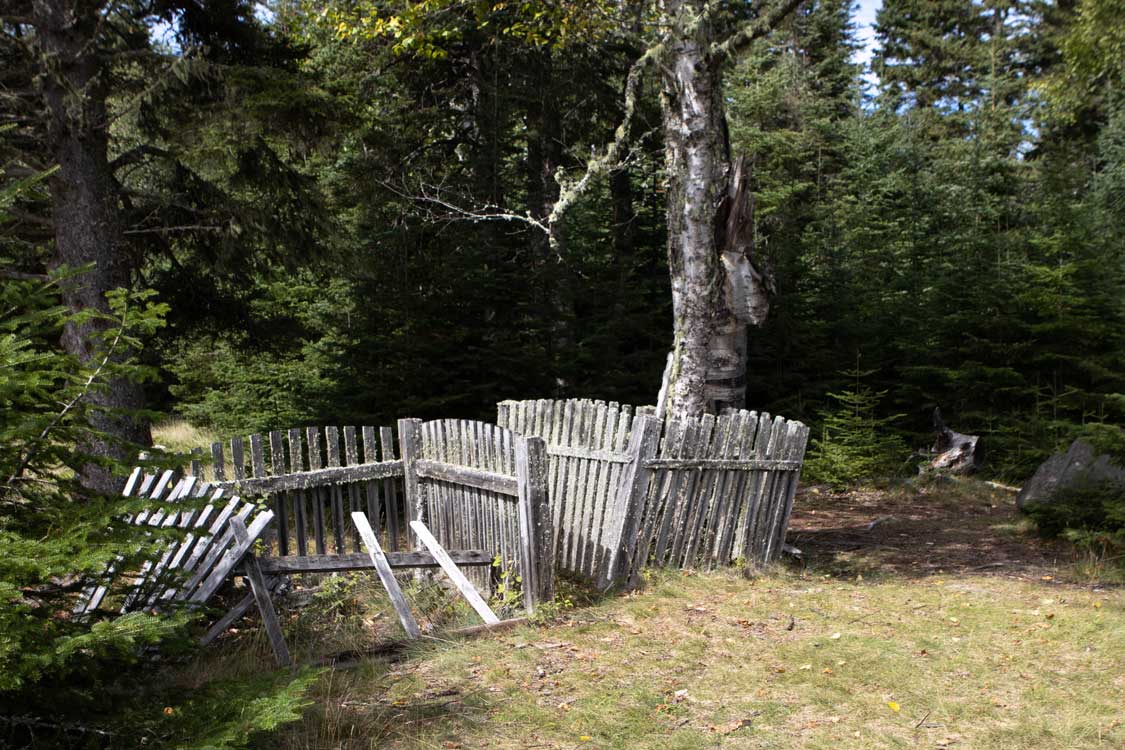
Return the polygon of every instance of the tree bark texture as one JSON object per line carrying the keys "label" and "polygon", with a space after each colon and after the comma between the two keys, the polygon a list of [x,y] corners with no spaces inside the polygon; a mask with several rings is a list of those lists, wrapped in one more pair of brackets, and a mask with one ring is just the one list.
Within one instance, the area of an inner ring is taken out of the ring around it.
{"label": "tree bark texture", "polygon": [[[53,207],[55,250],[53,266],[81,267],[92,263],[94,268],[73,280],[63,291],[64,302],[72,312],[90,309],[108,312],[107,291],[130,287],[134,262],[124,244],[115,183],[108,159],[108,122],[106,102],[106,73],[99,58],[96,41],[103,3],[80,0],[36,0],[33,7],[42,70],[41,89],[49,116],[48,141],[53,160],[59,168],[49,181]],[[92,427],[109,439],[96,439],[78,449],[94,456],[126,459],[128,450],[124,443],[147,444],[151,442],[147,421],[122,414],[143,408],[143,388],[137,383],[115,378],[89,394]],[[96,350],[98,336],[112,325],[103,319],[67,323],[61,340],[65,350],[85,363],[105,354]],[[92,490],[109,491],[115,489],[115,477],[91,462],[83,471],[83,483]]]}
{"label": "tree bark texture", "polygon": [[666,17],[672,29],[662,67],[662,105],[667,175],[668,258],[673,298],[674,342],[667,411],[675,419],[744,406],[748,323],[760,324],[766,315],[764,281],[750,263],[753,226],[746,163],[731,164],[722,91],[722,68],[726,58],[712,51],[718,35],[710,20],[705,0],[665,0]]}

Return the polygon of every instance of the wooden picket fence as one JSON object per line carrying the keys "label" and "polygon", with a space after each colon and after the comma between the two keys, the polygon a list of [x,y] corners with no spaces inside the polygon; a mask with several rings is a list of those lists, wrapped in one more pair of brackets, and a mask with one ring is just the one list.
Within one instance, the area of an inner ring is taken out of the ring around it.
{"label": "wooden picket fence", "polygon": [[276,514],[275,550],[279,556],[363,553],[362,544],[349,519],[350,512],[365,511],[386,550],[406,549],[409,517],[404,495],[405,469],[397,454],[392,427],[304,427],[232,439],[227,447],[218,442],[211,444],[209,463],[198,450],[191,466],[191,474],[207,478],[214,486],[245,495],[263,498]]}
{"label": "wooden picket fence", "polygon": [[[282,576],[377,568],[391,596],[397,588],[391,569],[442,566],[479,611],[489,611],[478,594],[496,593],[498,583],[519,594],[528,612],[553,597],[555,569],[583,576],[603,588],[636,584],[645,566],[711,569],[741,561],[757,565],[775,559],[783,544],[809,431],[802,423],[745,411],[685,420],[659,420],[647,409],[589,400],[501,402],[496,425],[464,420],[398,420],[397,431],[388,427],[308,427],[212,444],[208,461],[197,451],[187,474],[131,475],[125,493],[153,501],[150,507],[127,520],[135,525],[172,530],[157,556],[132,569],[124,557],[84,591],[76,609],[82,616],[100,608],[115,577],[129,582],[113,605],[122,611],[181,602],[203,605],[232,573],[249,576],[254,588],[210,630],[210,639],[256,603],[267,621],[279,662],[289,659],[269,596]],[[396,603],[408,632],[416,629],[403,601]]]}
{"label": "wooden picket fence", "polygon": [[591,400],[504,401],[498,405],[498,424],[522,434],[543,437],[548,452],[548,491],[555,534],[557,568],[587,577],[603,587],[635,583],[644,567],[714,568],[740,561],[758,566],[776,558],[783,543],[809,432],[803,423],[745,410],[695,419],[659,421],[649,410]]}
{"label": "wooden picket fence", "polygon": [[[208,476],[214,487],[262,498],[278,519],[270,550],[276,555],[262,561],[267,570],[290,572],[339,571],[368,565],[361,538],[349,518],[357,510],[365,512],[382,547],[392,552],[419,548],[409,522],[422,520],[445,549],[495,559],[510,591],[518,589],[528,611],[553,596],[553,564],[542,555],[552,551],[550,523],[545,523],[546,491],[539,486],[547,464],[537,439],[528,440],[490,424],[469,421],[401,419],[397,431],[389,427],[307,427],[231,439],[229,446],[212,443],[209,463],[200,456],[192,462],[191,473]],[[473,581],[484,592],[498,583],[476,565]]]}

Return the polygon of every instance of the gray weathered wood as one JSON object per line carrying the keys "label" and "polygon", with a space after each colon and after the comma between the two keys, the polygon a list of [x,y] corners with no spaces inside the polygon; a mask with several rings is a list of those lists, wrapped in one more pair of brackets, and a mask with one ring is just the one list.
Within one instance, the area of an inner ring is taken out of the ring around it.
{"label": "gray weathered wood", "polygon": [[[398,423],[401,461],[403,466],[405,515],[407,523],[412,520],[424,520],[424,512],[425,497],[420,484],[416,463],[420,456],[422,446],[421,419],[400,419]],[[415,540],[409,540],[410,547],[416,547]]]}
{"label": "gray weathered wood", "polygon": [[519,532],[524,601],[526,610],[531,614],[541,604],[551,600],[554,595],[553,562],[551,558],[552,545],[550,518],[546,488],[547,460],[545,442],[540,438],[521,438],[516,439],[514,447],[515,469],[518,487]]}
{"label": "gray weathered wood", "polygon": [[211,444],[212,468],[212,474],[215,481],[221,481],[225,480],[225,468],[224,461],[223,446],[221,442],[216,441]]}
{"label": "gray weathered wood", "polygon": [[716,458],[688,459],[654,458],[646,461],[646,468],[657,469],[731,470],[792,471],[801,468],[801,462],[781,459],[720,459]]}
{"label": "gray weathered wood", "polygon": [[332,485],[402,476],[403,468],[401,461],[388,461],[305,471],[295,471],[279,476],[256,478],[247,478],[237,483],[232,481],[216,483],[220,486],[232,488],[236,487],[247,495],[265,495],[285,491],[307,491]]}
{"label": "gray weathered wood", "polygon": [[420,630],[416,621],[412,614],[384,553],[366,516],[361,512],[354,512],[352,516],[353,521],[359,530],[361,538],[368,551],[370,558],[400,620],[409,638],[415,639],[420,636]]}
{"label": "gray weathered wood", "polygon": [[421,521],[411,521],[411,527],[414,532],[469,604],[487,624],[497,624],[500,620],[488,606],[478,592],[459,569],[454,561]]}
{"label": "gray weathered wood", "polygon": [[274,517],[273,510],[265,510],[253,518],[247,529],[247,539],[244,543],[235,540],[233,545],[227,550],[214,566],[210,573],[195,592],[188,597],[189,602],[203,603],[209,600],[228,577],[234,568],[242,559],[251,546],[265,530]]}
{"label": "gray weathered wood", "polygon": [[231,440],[231,459],[233,479],[236,481],[240,481],[245,478],[245,466],[244,443],[242,437],[233,437]]}
{"label": "gray weathered wood", "polygon": [[256,602],[272,648],[279,666],[290,666],[291,658],[269,590],[256,556],[251,548],[252,543],[248,530],[241,518],[234,517],[230,520],[236,542],[240,545],[245,545],[247,550],[243,557],[242,564],[251,588],[251,592]]}
{"label": "gray weathered wood", "polygon": [[[259,562],[264,573],[271,574],[324,573],[372,569],[372,565],[368,552],[358,553],[276,557],[260,557]],[[430,568],[439,566],[432,555],[424,551],[412,551],[408,552],[384,552],[391,568]],[[456,564],[467,567],[491,566],[493,556],[482,550],[452,550],[448,552]]]}
{"label": "gray weathered wood", "polygon": [[[272,493],[276,497],[275,510],[277,522],[278,555],[289,555],[290,533],[290,508],[293,504],[291,493],[286,490],[279,490]],[[271,431],[269,435],[271,460],[270,465],[270,475],[280,475],[286,473],[283,433],[279,431]],[[256,470],[256,479],[266,476],[264,471],[259,474]]]}
{"label": "gray weathered wood", "polygon": [[[617,487],[613,502],[612,525],[608,536],[609,558],[597,582],[604,589],[629,579],[632,562],[648,550],[639,552],[637,546],[640,522],[651,476],[652,470],[644,466],[646,461],[655,455],[658,446],[662,424],[656,417],[641,416],[634,417],[628,449],[632,461],[625,469]],[[639,569],[643,564],[638,560],[635,564]]]}
{"label": "gray weathered wood", "polygon": [[[320,481],[308,491],[312,502],[312,516],[316,549],[318,554],[325,554],[327,550],[326,533],[327,528],[325,518],[326,490]],[[311,426],[306,428],[306,436],[310,471],[317,471],[323,469],[321,446],[320,431],[318,427]]]}
{"label": "gray weathered wood", "polygon": [[425,459],[418,459],[415,464],[418,477],[433,479],[485,490],[515,497],[517,493],[516,479],[502,474],[453,464]]}
{"label": "gray weathered wood", "polygon": [[[382,493],[386,518],[386,527],[391,550],[397,550],[399,542],[399,518],[402,505],[398,488],[398,482],[393,478],[382,481]],[[381,427],[379,431],[380,453],[382,461],[392,461],[396,460],[394,445],[393,430],[389,427]]]}
{"label": "gray weathered wood", "polygon": [[[254,593],[248,593],[235,605],[210,627],[206,633],[200,638],[199,645],[203,647],[207,646],[228,629],[248,611],[256,602]],[[280,579],[267,577],[266,584],[271,593],[278,587]]]}
{"label": "gray weathered wood", "polygon": [[[298,554],[302,555],[307,554],[308,514],[306,487],[297,486],[258,489],[259,492],[277,491],[279,489],[290,489],[294,510],[294,518],[295,538]],[[304,470],[304,464],[301,431],[295,427],[288,431],[288,469],[290,475],[300,475]]]}
{"label": "gray weathered wood", "polygon": [[251,475],[256,478],[265,477],[266,473],[263,442],[263,436],[257,433],[250,435],[251,457]]}

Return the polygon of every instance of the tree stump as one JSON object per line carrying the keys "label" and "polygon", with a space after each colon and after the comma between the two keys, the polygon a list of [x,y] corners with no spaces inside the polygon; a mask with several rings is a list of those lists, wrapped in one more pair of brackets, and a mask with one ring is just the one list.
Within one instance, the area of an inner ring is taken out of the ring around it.
{"label": "tree stump", "polygon": [[936,439],[932,449],[933,457],[930,462],[930,470],[941,473],[958,474],[971,473],[979,467],[981,452],[978,448],[979,436],[963,434],[950,429],[943,421],[939,408],[935,408],[933,418]]}

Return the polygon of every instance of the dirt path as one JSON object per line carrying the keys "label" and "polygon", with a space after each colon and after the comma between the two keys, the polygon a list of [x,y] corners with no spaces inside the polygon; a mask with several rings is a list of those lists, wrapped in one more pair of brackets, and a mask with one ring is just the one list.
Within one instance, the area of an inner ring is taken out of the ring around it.
{"label": "dirt path", "polygon": [[1068,575],[1066,566],[1074,561],[1074,551],[1066,544],[1040,539],[1015,507],[1015,494],[973,481],[959,481],[936,485],[879,490],[865,489],[837,493],[823,487],[806,487],[797,495],[787,540],[802,551],[807,565],[840,575],[887,575],[924,576],[938,574],[967,573],[1035,579]]}

